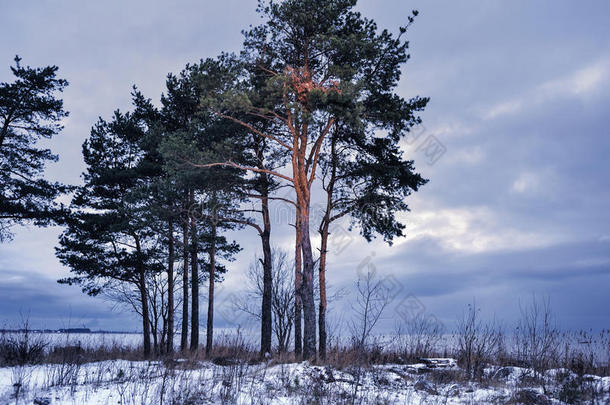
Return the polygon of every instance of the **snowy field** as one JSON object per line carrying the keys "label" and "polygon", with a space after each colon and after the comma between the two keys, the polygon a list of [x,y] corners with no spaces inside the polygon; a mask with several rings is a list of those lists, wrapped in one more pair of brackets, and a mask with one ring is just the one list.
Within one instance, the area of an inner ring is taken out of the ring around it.
{"label": "snowy field", "polygon": [[[250,363],[229,357],[217,357],[213,362],[184,359],[153,361],[110,360],[90,362],[79,355],[86,350],[106,349],[110,353],[117,353],[117,349],[138,350],[143,338],[138,334],[94,333],[83,334],[31,333],[30,342],[43,341],[47,353],[58,349],[59,356],[42,364],[6,367],[0,367],[0,404],[35,404],[39,405],[80,404],[158,405],[167,404],[361,404],[569,404],[573,403],[610,404],[610,377],[582,373],[578,375],[566,369],[551,369],[539,375],[529,368],[509,367],[486,367],[482,378],[468,381],[454,359],[446,359],[446,367],[431,367],[424,364],[387,364],[361,368],[354,358],[337,367],[312,365],[306,362],[280,364],[273,360],[263,363]],[[597,365],[607,364],[609,347],[607,339],[583,340],[581,335],[563,335],[562,342],[585,357],[595,358]],[[379,347],[389,351],[412,346],[418,336],[379,336],[371,339],[372,347]],[[454,357],[456,340],[451,334],[433,340],[440,353],[444,352]],[[234,330],[218,330],[217,342],[231,343],[235,336]],[[238,340],[255,350],[257,336],[241,333]],[[75,348],[74,356],[61,357],[62,350]]]}
{"label": "snowy field", "polygon": [[540,379],[542,383],[532,383],[534,375],[531,370],[515,367],[489,368],[485,370],[486,375],[494,378],[484,383],[473,383],[455,379],[459,371],[454,365],[446,369],[424,372],[425,365],[386,365],[365,369],[353,368],[340,371],[329,367],[310,366],[307,362],[287,364],[251,364],[236,362],[225,366],[206,362],[174,361],[170,363],[115,360],[81,365],[63,364],[0,368],[0,404],[164,404],[349,404],[501,404],[508,403],[561,404],[575,396],[568,390],[577,382],[584,385],[591,396],[591,403],[610,404],[610,378],[587,375],[579,377],[565,370],[550,370]]}

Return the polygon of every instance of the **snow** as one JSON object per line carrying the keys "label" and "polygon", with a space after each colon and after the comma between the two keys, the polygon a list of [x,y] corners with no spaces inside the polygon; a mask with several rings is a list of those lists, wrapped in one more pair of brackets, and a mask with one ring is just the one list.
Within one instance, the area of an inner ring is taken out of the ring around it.
{"label": "snow", "polygon": [[[346,399],[355,394],[365,403],[402,404],[457,404],[506,403],[517,390],[528,390],[537,395],[543,395],[542,387],[523,387],[520,380],[525,375],[531,375],[532,370],[516,367],[491,367],[485,370],[487,375],[501,375],[493,384],[481,384],[463,381],[459,377],[447,382],[435,377],[435,373],[448,373],[460,371],[453,360],[450,367],[438,370],[421,371],[427,367],[425,363],[405,365],[390,364],[364,369],[341,369],[313,365],[307,362],[276,364],[271,361],[257,364],[238,363],[226,366],[221,366],[208,362],[184,360],[171,363],[173,367],[167,367],[161,362],[115,360],[84,364],[53,364],[0,368],[0,404],[35,403],[52,405],[75,404],[151,404],[170,403],[212,404],[217,403],[246,404],[261,403],[274,405],[313,402],[315,398],[324,397],[327,403],[347,403]],[[601,403],[610,401],[610,377],[582,376],[604,395]],[[549,383],[561,376],[573,376],[566,370],[549,370],[545,375]],[[561,404],[556,398],[548,403]]]}

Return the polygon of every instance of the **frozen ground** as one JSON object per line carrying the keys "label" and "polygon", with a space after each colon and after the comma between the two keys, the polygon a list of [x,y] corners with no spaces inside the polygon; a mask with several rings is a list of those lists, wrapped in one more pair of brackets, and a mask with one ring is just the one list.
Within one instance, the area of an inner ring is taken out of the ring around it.
{"label": "frozen ground", "polygon": [[530,404],[593,403],[610,404],[610,377],[577,376],[566,370],[551,370],[537,380],[531,370],[517,367],[487,368],[483,382],[475,383],[464,381],[458,368],[453,364],[442,370],[426,371],[424,364],[406,365],[390,364],[366,369],[354,367],[343,370],[311,365],[307,363],[275,364],[267,363],[251,364],[225,359],[220,364],[174,360],[167,363],[118,360],[84,364],[51,364],[32,366],[0,368],[0,404],[233,404],[488,404],[522,403]]}

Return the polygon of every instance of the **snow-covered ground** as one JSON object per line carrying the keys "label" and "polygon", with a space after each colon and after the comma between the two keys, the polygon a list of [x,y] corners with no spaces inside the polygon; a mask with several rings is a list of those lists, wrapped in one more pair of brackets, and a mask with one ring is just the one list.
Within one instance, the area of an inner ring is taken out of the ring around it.
{"label": "snow-covered ground", "polygon": [[224,404],[415,404],[483,404],[492,403],[561,404],[560,398],[567,400],[577,398],[601,404],[610,403],[610,378],[587,375],[579,377],[566,370],[551,370],[535,382],[532,370],[515,367],[491,367],[485,370],[486,378],[482,384],[464,381],[458,368],[451,362],[447,368],[430,371],[422,364],[403,365],[393,364],[371,367],[340,370],[329,367],[313,366],[306,362],[285,364],[262,363],[256,364],[228,361],[221,365],[205,362],[193,362],[185,360],[172,360],[171,363],[114,360],[87,364],[54,364],[0,368],[0,404]]}

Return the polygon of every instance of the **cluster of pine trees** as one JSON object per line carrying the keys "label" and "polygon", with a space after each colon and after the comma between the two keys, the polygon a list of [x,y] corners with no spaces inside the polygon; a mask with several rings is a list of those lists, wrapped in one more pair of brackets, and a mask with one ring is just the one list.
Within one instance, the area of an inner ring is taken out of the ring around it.
{"label": "cluster of pine trees", "polygon": [[[0,145],[3,172],[1,211],[4,231],[11,224],[31,220],[43,225],[55,221],[65,226],[56,251],[61,262],[70,268],[73,276],[59,282],[81,285],[87,294],[110,294],[132,306],[141,315],[145,354],[172,351],[179,328],[181,350],[199,349],[200,286],[208,284],[206,351],[213,345],[215,283],[222,280],[228,264],[241,247],[226,237],[228,230],[254,231],[260,236],[263,289],[261,308],[261,354],[272,352],[272,315],[273,265],[271,243],[273,201],[278,200],[294,209],[295,248],[294,352],[306,359],[326,356],[326,280],[328,245],[332,223],[347,216],[367,240],[379,235],[389,242],[403,234],[404,226],[395,215],[408,209],[404,199],[426,182],[402,154],[399,142],[420,120],[417,114],[427,105],[428,98],[405,99],[396,93],[403,66],[409,57],[405,35],[417,12],[407,18],[397,34],[382,29],[354,9],[357,0],[260,0],[258,10],[265,22],[244,32],[243,51],[189,64],[178,75],[168,74],[165,90],[157,106],[134,87],[132,94],[133,109],[96,122],[82,149],[87,169],[83,175],[84,185],[73,188],[40,180],[44,161],[56,158],[48,151],[15,147],[19,142],[27,146],[40,137],[49,137],[60,131],[59,121],[65,114],[61,102],[51,95],[68,83],[55,78],[56,67],[41,69],[12,68],[20,82],[0,85],[1,114],[4,120]],[[311,216],[312,194],[322,200],[324,208],[321,219]],[[56,203],[56,196],[74,191],[69,209]],[[37,153],[27,169],[14,163],[25,159],[25,153]],[[320,246],[312,246],[311,232],[320,232]],[[318,303],[313,293],[315,276],[319,285]],[[29,79],[42,87],[27,87]]]}

